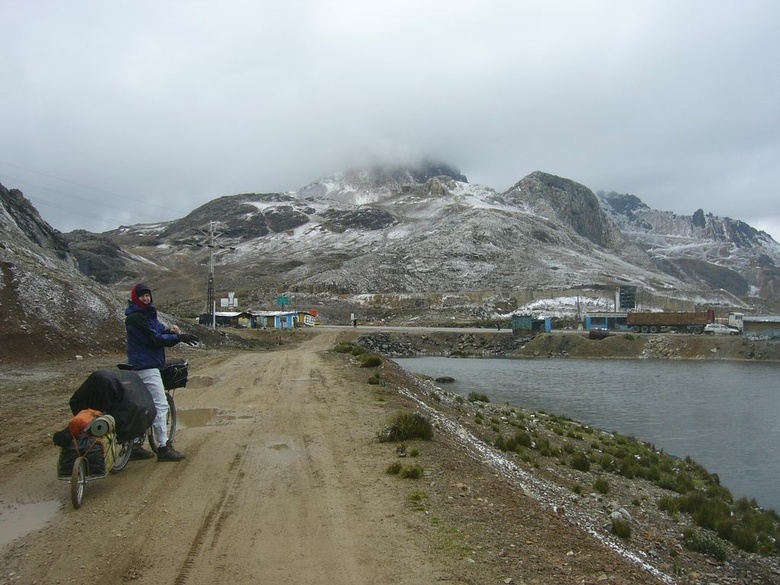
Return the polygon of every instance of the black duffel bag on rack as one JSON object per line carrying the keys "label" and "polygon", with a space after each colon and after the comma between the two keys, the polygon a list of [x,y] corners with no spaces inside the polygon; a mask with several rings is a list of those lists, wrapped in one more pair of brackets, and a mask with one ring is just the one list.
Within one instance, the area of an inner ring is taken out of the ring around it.
{"label": "black duffel bag on rack", "polygon": [[115,420],[118,441],[127,441],[144,435],[154,420],[157,411],[148,389],[136,372],[127,370],[97,370],[90,375],[70,399],[69,405],[73,414],[85,409],[95,409],[113,416]]}

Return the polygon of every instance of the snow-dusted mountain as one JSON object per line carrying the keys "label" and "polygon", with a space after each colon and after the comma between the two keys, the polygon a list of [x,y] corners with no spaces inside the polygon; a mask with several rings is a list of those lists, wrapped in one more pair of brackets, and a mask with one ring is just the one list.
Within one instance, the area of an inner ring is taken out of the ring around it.
{"label": "snow-dusted mountain", "polygon": [[[234,292],[250,305],[265,304],[277,294],[292,293],[315,305],[314,295],[368,296],[399,304],[414,296],[422,307],[442,295],[458,306],[467,306],[469,297],[508,307],[542,297],[568,295],[614,297],[615,286],[635,285],[650,298],[668,299],[660,304],[745,304],[777,301],[780,246],[767,235],[738,221],[696,213],[689,217],[651,210],[634,196],[613,194],[596,196],[590,189],[571,180],[540,172],[531,173],[505,192],[469,183],[461,172],[447,165],[426,163],[417,167],[364,169],[323,178],[294,192],[232,195],[213,200],[179,220],[162,224],[129,226],[101,235],[123,252],[122,273],[128,279],[148,274],[163,280],[177,278],[180,290],[191,291],[202,299],[208,264],[214,263],[218,290]],[[208,225],[215,226],[215,248],[209,248]],[[74,245],[77,257],[84,245]]]}
{"label": "snow-dusted mountain", "polygon": [[115,350],[123,335],[122,304],[107,287],[93,281],[78,271],[66,239],[39,217],[38,213],[20,191],[7,189],[0,184],[0,301],[0,362],[9,363],[22,362],[34,356],[38,359],[59,357],[63,351],[68,351],[71,357],[81,353]]}
{"label": "snow-dusted mountain", "polygon": [[[213,266],[215,298],[223,298],[232,291],[243,308],[274,308],[277,296],[286,295],[297,308],[318,308],[323,316],[343,321],[352,312],[390,321],[495,319],[517,310],[552,313],[611,309],[616,286],[637,285],[643,306],[687,309],[693,305],[768,311],[779,305],[778,273],[780,244],[742,222],[696,212],[690,217],[652,210],[633,195],[599,194],[571,180],[540,172],[530,174],[504,192],[469,183],[463,173],[447,165],[426,163],[413,167],[364,169],[323,178],[296,191],[280,193],[248,193],[216,198],[176,221],[122,227],[102,234],[78,231],[62,236],[42,222],[33,222],[14,257],[21,258],[27,245],[35,256],[41,244],[72,272],[74,265],[122,299],[135,279],[151,280],[165,311],[191,316],[206,309],[208,275]],[[27,221],[17,209],[14,230]],[[7,216],[10,198],[5,197],[0,217]]]}
{"label": "snow-dusted mountain", "polygon": [[625,236],[643,248],[661,270],[671,274],[684,274],[686,282],[700,282],[702,286],[718,285],[738,295],[777,299],[780,292],[778,265],[779,244],[766,233],[755,229],[740,220],[715,216],[700,209],[689,216],[651,209],[635,196],[598,193],[602,204],[609,217]]}

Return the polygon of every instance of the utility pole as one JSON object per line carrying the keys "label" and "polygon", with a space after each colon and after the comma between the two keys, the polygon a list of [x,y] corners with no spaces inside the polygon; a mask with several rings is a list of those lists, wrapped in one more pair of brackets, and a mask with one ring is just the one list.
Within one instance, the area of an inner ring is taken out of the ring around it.
{"label": "utility pole", "polygon": [[209,221],[209,243],[208,245],[210,249],[209,272],[208,283],[208,302],[207,312],[209,312],[211,316],[211,325],[213,329],[215,326],[215,294],[214,271],[214,252],[215,244],[214,221]]}
{"label": "utility pole", "polygon": [[[215,250],[218,248],[223,248],[223,246],[217,244],[217,239],[221,234],[216,233],[217,222],[212,220],[209,223],[208,233],[203,230],[198,230],[208,239],[206,244],[197,244],[201,247],[204,245],[210,249],[209,258],[209,269],[206,312],[211,316],[211,328],[216,327],[216,315],[215,268]],[[230,246],[228,250],[235,251],[236,247]]]}
{"label": "utility pole", "polygon": [[215,232],[215,221],[209,221],[209,226],[208,233],[202,230],[198,230],[208,238],[207,243],[204,245],[209,248],[209,273],[208,278],[207,301],[206,313],[210,315],[210,325],[213,329],[216,325],[215,320],[216,319],[215,312],[216,305],[215,292],[214,263],[214,256],[216,245],[216,239],[218,235]]}

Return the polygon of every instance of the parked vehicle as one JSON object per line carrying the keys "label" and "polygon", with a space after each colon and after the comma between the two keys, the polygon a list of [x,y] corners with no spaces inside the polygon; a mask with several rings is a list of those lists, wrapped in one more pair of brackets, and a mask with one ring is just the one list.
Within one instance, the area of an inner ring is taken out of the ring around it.
{"label": "parked vehicle", "polygon": [[711,335],[739,335],[741,331],[737,328],[728,326],[723,324],[715,323],[705,325],[703,333]]}
{"label": "parked vehicle", "polygon": [[645,312],[629,311],[626,317],[626,324],[634,333],[652,333],[667,332],[694,333],[698,334],[703,332],[706,325],[714,320],[714,314],[712,310],[706,311],[680,312],[679,311]]}
{"label": "parked vehicle", "polygon": [[608,328],[602,327],[594,327],[589,330],[589,339],[595,339],[597,340],[604,339],[610,336],[610,332]]}
{"label": "parked vehicle", "polygon": [[743,328],[744,313],[738,312],[730,312],[728,316],[728,326],[739,329],[741,332]]}

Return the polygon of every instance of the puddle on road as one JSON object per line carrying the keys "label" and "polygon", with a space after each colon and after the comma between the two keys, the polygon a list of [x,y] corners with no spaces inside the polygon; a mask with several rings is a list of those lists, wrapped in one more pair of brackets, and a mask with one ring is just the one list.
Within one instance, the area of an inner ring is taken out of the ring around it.
{"label": "puddle on road", "polygon": [[192,376],[188,378],[187,385],[188,388],[202,388],[214,386],[217,381],[215,378],[208,376],[197,375],[199,376]]}
{"label": "puddle on road", "polygon": [[51,500],[28,504],[0,504],[0,548],[14,540],[41,528],[54,516],[61,506],[60,500]]}
{"label": "puddle on road", "polygon": [[278,442],[275,442],[265,445],[269,450],[266,456],[275,461],[284,464],[288,464],[300,460],[301,456],[301,451],[295,447],[295,445],[285,441]]}
{"label": "puddle on road", "polygon": [[202,427],[223,424],[236,420],[251,419],[252,417],[248,415],[239,415],[216,408],[197,409],[177,410],[177,429]]}

